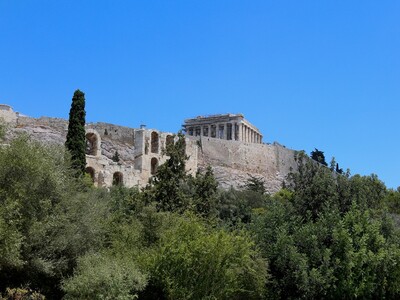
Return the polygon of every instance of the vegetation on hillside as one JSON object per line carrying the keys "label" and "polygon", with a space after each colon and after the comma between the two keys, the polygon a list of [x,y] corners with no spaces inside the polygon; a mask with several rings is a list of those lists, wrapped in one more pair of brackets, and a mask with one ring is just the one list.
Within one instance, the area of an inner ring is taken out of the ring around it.
{"label": "vegetation on hillside", "polygon": [[179,134],[177,142],[166,149],[169,158],[143,190],[116,186],[108,190],[91,186],[84,178],[76,177],[69,152],[61,147],[41,145],[25,136],[16,139],[7,147],[0,147],[0,291],[5,299],[16,299],[16,294],[34,296],[38,299],[84,299],[243,299],[384,298],[392,299],[400,297],[400,191],[387,189],[377,176],[341,175],[320,164],[316,164],[303,153],[298,154],[299,171],[288,176],[285,188],[273,195],[268,195],[261,179],[252,177],[242,190],[220,190],[210,167],[192,177],[185,172],[184,138]]}

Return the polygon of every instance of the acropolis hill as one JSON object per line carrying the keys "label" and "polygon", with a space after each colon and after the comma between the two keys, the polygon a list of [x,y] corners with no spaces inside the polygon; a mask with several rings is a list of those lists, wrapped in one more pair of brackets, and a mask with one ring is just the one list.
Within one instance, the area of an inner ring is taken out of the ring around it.
{"label": "acropolis hill", "polygon": [[[240,114],[222,114],[218,115],[202,116],[185,120],[183,126],[186,142],[186,152],[189,157],[186,167],[189,173],[195,174],[197,170],[206,168],[209,164],[213,169],[216,178],[222,188],[241,188],[251,175],[265,181],[267,191],[271,193],[279,190],[285,177],[291,170],[296,168],[295,151],[286,148],[277,143],[269,144],[263,143],[263,136],[260,131]],[[173,143],[175,138],[173,133],[163,132],[156,129],[149,129],[144,126],[140,128],[131,128],[101,122],[86,124],[87,150],[86,154],[87,164],[86,170],[91,176],[96,186],[110,186],[116,182],[128,187],[136,186],[141,187],[147,184],[149,178],[154,175],[159,165],[165,162],[167,158],[163,153],[162,149],[169,143]],[[47,117],[33,118],[22,115],[7,105],[0,105],[0,117],[8,126],[6,141],[11,139],[19,133],[27,133],[34,139],[45,143],[64,144],[67,132],[68,121],[63,119]],[[117,163],[112,159],[117,151],[120,159]]]}

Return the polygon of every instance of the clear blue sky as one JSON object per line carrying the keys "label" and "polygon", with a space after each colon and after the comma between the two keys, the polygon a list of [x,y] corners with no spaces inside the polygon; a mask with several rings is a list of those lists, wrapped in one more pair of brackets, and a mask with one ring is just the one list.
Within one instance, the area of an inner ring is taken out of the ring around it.
{"label": "clear blue sky", "polygon": [[77,87],[86,93],[87,121],[102,121],[133,127],[143,123],[152,128],[176,132],[185,118],[206,114],[240,112],[263,132],[265,142],[277,141],[290,148],[310,152],[316,147],[325,152],[328,163],[333,155],[342,167],[363,175],[376,174],[390,187],[400,186],[400,140],[399,136],[400,90],[400,1],[250,1],[220,0],[144,1],[0,0],[0,103],[7,103],[22,113],[35,117],[44,115],[67,118],[73,92]]}

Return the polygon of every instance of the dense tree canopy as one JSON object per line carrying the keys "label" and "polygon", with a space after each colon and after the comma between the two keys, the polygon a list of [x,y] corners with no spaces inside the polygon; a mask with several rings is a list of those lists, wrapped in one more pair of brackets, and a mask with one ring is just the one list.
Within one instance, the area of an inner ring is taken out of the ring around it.
{"label": "dense tree canopy", "polygon": [[39,144],[22,135],[6,147],[0,147],[0,294],[9,297],[18,294],[43,299],[41,293],[49,299],[186,299],[293,299],[382,298],[395,299],[400,296],[400,190],[388,190],[377,176],[343,175],[314,162],[302,152],[297,155],[298,170],[288,176],[284,189],[273,195],[266,195],[263,182],[251,177],[243,190],[220,190],[210,167],[192,177],[185,172],[184,137],[179,135],[176,143],[166,150],[169,157],[144,190],[114,186],[109,190],[89,186],[82,177],[76,177],[68,153],[63,148]]}

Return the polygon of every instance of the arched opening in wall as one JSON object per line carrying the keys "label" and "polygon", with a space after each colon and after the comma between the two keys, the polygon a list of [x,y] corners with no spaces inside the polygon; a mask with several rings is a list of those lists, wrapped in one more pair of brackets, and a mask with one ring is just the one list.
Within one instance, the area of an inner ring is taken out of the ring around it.
{"label": "arched opening in wall", "polygon": [[95,180],[95,172],[94,168],[90,167],[87,167],[85,170],[86,173],[89,174],[92,180],[93,183]]}
{"label": "arched opening in wall", "polygon": [[151,160],[151,175],[155,175],[157,171],[158,166],[158,162],[157,158],[153,157]]}
{"label": "arched opening in wall", "polygon": [[99,150],[98,147],[98,138],[96,134],[91,132],[90,132],[86,134],[86,154],[89,155],[97,156]]}
{"label": "arched opening in wall", "polygon": [[151,134],[151,152],[154,153],[158,153],[159,149],[159,137],[158,133],[153,131]]}
{"label": "arched opening in wall", "polygon": [[171,135],[167,135],[166,140],[166,146],[167,148],[174,145],[174,137]]}
{"label": "arched opening in wall", "polygon": [[112,184],[115,186],[121,185],[122,187],[123,183],[123,174],[120,172],[115,172],[113,175],[113,180]]}

